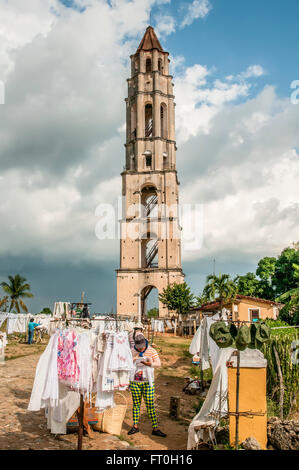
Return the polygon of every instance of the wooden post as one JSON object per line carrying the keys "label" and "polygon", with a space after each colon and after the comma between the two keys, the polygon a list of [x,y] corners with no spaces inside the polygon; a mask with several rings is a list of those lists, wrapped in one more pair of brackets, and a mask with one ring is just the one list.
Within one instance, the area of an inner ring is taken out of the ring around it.
{"label": "wooden post", "polygon": [[176,396],[172,396],[171,398],[170,396],[170,408],[169,415],[170,417],[175,419],[179,419],[180,413],[180,397]]}
{"label": "wooden post", "polygon": [[274,345],[273,350],[275,355],[275,359],[276,359],[278,373],[280,386],[279,387],[280,391],[279,408],[280,419],[283,419],[283,412],[284,394],[284,390],[283,377],[282,373],[281,366],[278,354],[276,349]]}
{"label": "wooden post", "polygon": [[77,450],[82,450],[82,444],[83,432],[84,424],[83,426],[84,412],[84,401],[83,396],[84,395],[80,394],[80,410],[78,418],[79,425],[78,434],[78,445]]}

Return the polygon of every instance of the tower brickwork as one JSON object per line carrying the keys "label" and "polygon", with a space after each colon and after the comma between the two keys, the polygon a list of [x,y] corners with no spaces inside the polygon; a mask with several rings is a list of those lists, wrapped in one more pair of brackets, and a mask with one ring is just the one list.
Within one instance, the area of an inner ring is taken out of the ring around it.
{"label": "tower brickwork", "polygon": [[[126,101],[126,157],[125,168],[122,174],[122,193],[124,201],[121,225],[120,258],[120,267],[117,271],[117,314],[122,315],[130,315],[141,319],[146,313],[146,301],[150,292],[155,287],[160,294],[167,285],[184,281],[181,264],[181,230],[178,211],[179,195],[179,185],[176,168],[175,111],[172,77],[169,73],[169,53],[164,51],[152,27],[148,27],[142,40],[135,54],[131,56],[131,76],[128,80],[128,97]],[[168,309],[159,302],[159,317],[168,316]]]}

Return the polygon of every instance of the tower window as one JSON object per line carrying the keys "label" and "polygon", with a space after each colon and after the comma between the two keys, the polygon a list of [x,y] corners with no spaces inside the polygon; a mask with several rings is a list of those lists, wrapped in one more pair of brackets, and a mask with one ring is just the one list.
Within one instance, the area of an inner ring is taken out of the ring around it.
{"label": "tower window", "polygon": [[163,71],[162,63],[162,59],[158,59],[158,71],[161,72]]}
{"label": "tower window", "polygon": [[160,108],[160,119],[161,133],[161,137],[165,139],[167,138],[167,108],[165,104],[163,103]]}
{"label": "tower window", "polygon": [[152,106],[151,104],[147,104],[145,107],[145,137],[152,137],[152,132],[153,128],[152,123],[153,123],[152,112]]}
{"label": "tower window", "polygon": [[147,167],[151,167],[152,165],[152,156],[150,155],[146,155],[146,165]]}
{"label": "tower window", "polygon": [[146,59],[146,73],[148,73],[152,72],[152,64],[151,59],[147,58],[149,59]]}

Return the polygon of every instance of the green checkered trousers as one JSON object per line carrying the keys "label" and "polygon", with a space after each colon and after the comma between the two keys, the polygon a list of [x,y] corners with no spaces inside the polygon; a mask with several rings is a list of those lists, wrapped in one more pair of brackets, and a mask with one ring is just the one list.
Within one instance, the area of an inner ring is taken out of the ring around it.
{"label": "green checkered trousers", "polygon": [[133,404],[133,424],[138,425],[140,414],[140,410],[142,395],[146,404],[147,412],[153,428],[157,428],[157,417],[156,413],[154,400],[155,390],[155,385],[150,386],[148,382],[138,382],[130,381],[130,389],[132,394]]}

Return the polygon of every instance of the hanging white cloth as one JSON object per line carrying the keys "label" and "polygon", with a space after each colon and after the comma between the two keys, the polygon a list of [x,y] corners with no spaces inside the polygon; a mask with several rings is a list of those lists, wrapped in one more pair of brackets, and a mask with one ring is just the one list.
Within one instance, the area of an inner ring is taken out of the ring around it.
{"label": "hanging white cloth", "polygon": [[125,332],[116,333],[114,334],[113,345],[109,362],[108,369],[114,371],[118,371],[122,370],[127,371],[132,370],[134,366],[128,338],[128,333],[124,331]]}
{"label": "hanging white cloth", "polygon": [[17,320],[18,316],[10,313],[7,320],[7,335],[14,333],[15,329],[15,327]]}
{"label": "hanging white cloth", "polygon": [[9,313],[5,312],[0,312],[0,329],[2,325],[8,317],[9,315]]}
{"label": "hanging white cloth", "polygon": [[198,353],[199,353],[200,349],[201,331],[201,325],[200,325],[195,334],[191,342],[189,349],[190,354],[194,355]]}
{"label": "hanging white cloth", "polygon": [[69,390],[66,386],[59,382],[59,402],[57,407],[51,407],[47,408],[46,412],[47,418],[47,427],[51,432],[53,434],[67,434],[67,423],[73,415],[80,405],[80,394],[76,392]]}
{"label": "hanging white cloth", "polygon": [[[34,382],[28,407],[28,411],[38,411],[45,406],[45,399],[50,397],[51,393],[49,393],[51,388],[53,388],[54,405],[58,405],[58,388],[57,365],[57,335],[53,335],[50,339],[48,344],[45,350],[42,355],[41,355],[37,365]],[[56,365],[56,375],[54,375],[52,379],[47,377],[51,371],[55,371],[55,363]],[[56,353],[56,358],[54,359],[55,351]],[[46,391],[46,382],[47,384],[47,394]],[[57,397],[56,404],[55,401],[55,397]],[[50,386],[52,381],[52,387]]]}
{"label": "hanging white cloth", "polygon": [[69,309],[70,303],[68,302],[55,302],[54,305],[53,313],[53,317],[58,318],[62,318],[65,312],[68,319],[70,314],[69,312]]}
{"label": "hanging white cloth", "polygon": [[208,328],[208,324],[207,319],[205,316],[202,321],[201,328],[200,348],[199,352],[199,356],[201,359],[201,364],[202,370],[205,370],[210,368],[209,355],[209,347]]}
{"label": "hanging white cloth", "polygon": [[[221,350],[215,370],[211,385],[206,398],[198,414],[193,419],[188,430],[188,438],[187,449],[189,450],[194,448],[199,441],[203,439],[203,431],[202,429],[195,431],[194,427],[209,423],[213,427],[217,426],[219,420],[215,416],[211,415],[212,412],[216,412],[223,416],[227,413],[227,393],[228,383],[226,363],[235,349],[233,348],[225,348]],[[221,391],[221,398],[220,395],[220,389]]]}

